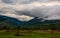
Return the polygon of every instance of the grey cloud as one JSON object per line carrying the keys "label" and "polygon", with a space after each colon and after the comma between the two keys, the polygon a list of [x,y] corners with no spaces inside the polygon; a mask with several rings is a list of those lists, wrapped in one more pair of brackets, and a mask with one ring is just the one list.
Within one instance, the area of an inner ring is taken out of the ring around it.
{"label": "grey cloud", "polygon": [[1,1],[8,4],[13,3],[13,0],[3,0]]}
{"label": "grey cloud", "polygon": [[35,17],[43,18],[53,16],[53,18],[56,14],[57,17],[60,16],[60,6],[42,6],[40,7],[34,7],[33,9],[27,10],[17,11],[17,14],[20,15],[21,14],[30,16]]}
{"label": "grey cloud", "polygon": [[41,6],[39,7],[35,7],[32,9],[21,10],[17,10],[10,8],[4,8],[0,9],[0,14],[4,14],[8,12],[10,13],[14,13],[16,15],[25,15],[33,17],[45,18],[46,17],[51,18],[49,17],[55,18],[56,15],[56,17],[60,16],[60,6]]}
{"label": "grey cloud", "polygon": [[[55,15],[58,17],[60,15],[60,6],[40,6],[38,7],[38,6],[34,6],[32,9],[27,9],[27,5],[25,5],[23,8],[25,8],[21,10],[13,9],[14,7],[12,8],[12,7],[8,7],[8,8],[6,8],[4,7],[4,9],[2,8],[3,10],[0,11],[0,14],[7,13],[7,11],[10,13],[14,13],[18,15],[28,15],[28,16],[32,16],[32,17],[39,17],[39,18],[50,17],[50,16],[54,16]],[[39,2],[40,1],[40,2],[47,2],[47,1],[60,1],[60,0],[26,0],[26,1],[22,0],[20,1],[20,0],[17,3],[19,2],[19,3],[21,3],[21,4],[28,4],[33,2]],[[11,4],[10,3],[13,4],[13,3],[16,3],[16,0],[15,1],[14,0],[11,0],[11,2],[9,2],[8,1],[7,2],[3,0],[3,2]],[[8,10],[6,11],[6,10]],[[12,5],[11,6],[12,6]],[[31,8],[31,7],[30,7]],[[26,9],[25,9],[26,8]]]}
{"label": "grey cloud", "polygon": [[18,4],[16,3],[21,4],[29,4],[35,2],[45,2],[56,1],[60,1],[60,0],[2,0],[3,3],[10,4]]}
{"label": "grey cloud", "polygon": [[8,12],[11,13],[13,13],[17,15],[25,15],[35,17],[43,18],[48,17],[48,18],[53,16],[53,18],[56,14],[57,17],[60,16],[60,6],[59,5],[56,5],[52,6],[36,6],[31,9],[24,9],[20,10],[14,9],[10,7],[11,8],[7,7],[5,9],[5,7],[0,9],[0,14],[4,14]]}
{"label": "grey cloud", "polygon": [[8,7],[4,8],[1,8],[0,11],[0,16],[1,14],[10,13],[16,13],[14,9],[13,8],[9,8]]}
{"label": "grey cloud", "polygon": [[29,4],[29,3],[37,1],[38,0],[2,0],[3,3],[10,4],[17,4],[15,3],[22,4]]}

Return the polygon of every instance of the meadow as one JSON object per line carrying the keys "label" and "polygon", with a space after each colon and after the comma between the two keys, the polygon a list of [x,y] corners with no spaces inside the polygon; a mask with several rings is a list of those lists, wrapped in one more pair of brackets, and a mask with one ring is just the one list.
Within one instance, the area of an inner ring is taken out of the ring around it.
{"label": "meadow", "polygon": [[51,32],[43,32],[45,33],[36,31],[34,32],[21,32],[19,33],[24,35],[20,36],[16,36],[15,33],[16,32],[10,32],[0,31],[0,38],[60,38],[60,32],[55,32],[57,33]]}

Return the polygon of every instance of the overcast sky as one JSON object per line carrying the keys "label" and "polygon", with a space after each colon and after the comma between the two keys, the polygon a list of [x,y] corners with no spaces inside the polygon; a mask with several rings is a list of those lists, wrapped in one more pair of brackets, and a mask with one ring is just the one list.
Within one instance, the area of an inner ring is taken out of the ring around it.
{"label": "overcast sky", "polygon": [[4,15],[17,18],[21,20],[25,20],[23,21],[27,20],[25,21],[32,19],[34,17],[44,18],[47,17],[46,19],[50,19],[48,20],[53,19],[60,19],[60,0],[0,0],[0,15]]}

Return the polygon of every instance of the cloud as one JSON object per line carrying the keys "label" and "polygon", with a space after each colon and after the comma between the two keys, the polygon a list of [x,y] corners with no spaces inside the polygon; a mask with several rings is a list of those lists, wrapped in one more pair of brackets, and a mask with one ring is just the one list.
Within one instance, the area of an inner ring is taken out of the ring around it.
{"label": "cloud", "polygon": [[14,13],[15,14],[16,13],[14,9],[12,8],[0,8],[0,14],[10,13],[13,14]]}
{"label": "cloud", "polygon": [[60,1],[60,0],[2,0],[3,3],[10,4],[27,4],[35,2],[48,2],[57,1],[55,2],[59,1]]}
{"label": "cloud", "polygon": [[6,13],[4,14],[0,14],[3,15],[16,18],[22,21],[27,21],[33,18],[33,17],[28,16],[24,15],[18,15],[10,13]]}
{"label": "cloud", "polygon": [[2,2],[6,3],[10,4],[8,3],[13,3],[13,0],[2,0]]}
{"label": "cloud", "polygon": [[16,11],[12,8],[1,8],[0,11],[0,15],[3,15],[16,18],[22,21],[27,21],[33,18],[34,17],[32,17],[25,15],[21,14],[20,12],[19,16]]}
{"label": "cloud", "polygon": [[33,17],[37,17],[41,18],[42,16],[42,18],[46,17],[50,17],[51,15],[51,17],[56,15],[58,17],[59,14],[60,16],[60,6],[43,6],[39,7],[34,7],[34,8],[29,10],[17,11],[18,16],[20,13],[21,13],[25,15],[32,16]]}
{"label": "cloud", "polygon": [[[20,19],[26,20],[26,16],[27,17],[30,19],[33,17],[37,17],[42,18],[49,17],[45,19],[59,19],[60,17],[60,0],[0,0],[0,13],[1,15],[5,15],[13,17]],[[21,17],[20,18],[20,16],[21,16]],[[24,16],[25,16],[25,17],[24,18]]]}

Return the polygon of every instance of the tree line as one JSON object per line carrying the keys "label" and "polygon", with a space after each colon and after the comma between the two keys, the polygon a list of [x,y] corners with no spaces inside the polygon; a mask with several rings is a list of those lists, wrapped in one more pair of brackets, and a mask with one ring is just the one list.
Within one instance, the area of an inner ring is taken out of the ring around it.
{"label": "tree line", "polygon": [[18,29],[25,30],[60,30],[60,23],[50,24],[46,23],[44,24],[39,24],[27,25],[23,26],[19,25],[21,26],[15,26],[11,25],[7,24],[9,25],[5,24],[7,25],[2,24],[2,26],[0,23],[0,30],[4,30],[2,29],[7,30],[14,30]]}

